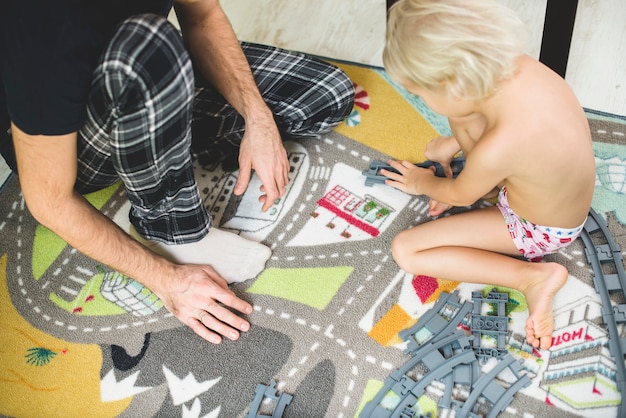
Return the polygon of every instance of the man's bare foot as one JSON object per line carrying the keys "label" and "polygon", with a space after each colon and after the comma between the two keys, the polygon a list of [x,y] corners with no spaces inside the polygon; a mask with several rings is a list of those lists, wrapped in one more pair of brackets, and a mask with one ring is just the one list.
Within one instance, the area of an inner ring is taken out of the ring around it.
{"label": "man's bare foot", "polygon": [[564,285],[568,278],[568,270],[563,266],[556,263],[532,263],[533,268],[540,269],[539,274],[544,278],[529,283],[525,289],[521,289],[525,296],[529,312],[529,316],[526,322],[526,338],[529,344],[536,348],[540,348],[545,350],[550,348],[552,341],[552,334],[554,330],[553,303],[554,298],[557,293]]}

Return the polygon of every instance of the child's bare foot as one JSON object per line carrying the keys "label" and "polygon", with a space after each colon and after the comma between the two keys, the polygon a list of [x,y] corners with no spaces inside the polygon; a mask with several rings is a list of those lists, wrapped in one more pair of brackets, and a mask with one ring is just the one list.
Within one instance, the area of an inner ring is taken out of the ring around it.
{"label": "child's bare foot", "polygon": [[429,216],[434,217],[438,216],[452,208],[454,206],[439,202],[432,199],[429,202]]}
{"label": "child's bare foot", "polygon": [[530,283],[525,289],[521,289],[525,296],[529,311],[529,316],[526,322],[526,338],[529,344],[536,348],[549,349],[552,342],[552,334],[554,330],[553,305],[553,300],[557,292],[563,287],[567,280],[568,276],[567,269],[561,265],[556,263],[533,263],[532,266],[541,269],[543,278]]}

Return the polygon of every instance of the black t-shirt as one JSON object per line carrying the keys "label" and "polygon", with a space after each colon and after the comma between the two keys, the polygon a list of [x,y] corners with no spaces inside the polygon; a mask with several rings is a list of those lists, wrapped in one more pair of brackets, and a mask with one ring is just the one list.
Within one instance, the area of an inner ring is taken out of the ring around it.
{"label": "black t-shirt", "polygon": [[60,135],[78,131],[85,122],[86,104],[93,72],[104,46],[118,24],[129,16],[141,13],[152,13],[167,16],[174,0],[3,0],[0,7],[0,151],[11,167],[15,170],[14,154],[7,131],[11,120],[23,131],[32,135]]}

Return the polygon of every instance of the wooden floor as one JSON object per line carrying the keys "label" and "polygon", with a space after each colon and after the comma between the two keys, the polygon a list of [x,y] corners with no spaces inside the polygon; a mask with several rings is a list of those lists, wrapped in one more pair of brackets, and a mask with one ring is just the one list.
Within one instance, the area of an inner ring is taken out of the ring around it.
{"label": "wooden floor", "polygon": [[[386,0],[277,0],[221,0],[224,9],[228,15],[238,36],[242,40],[264,43],[327,57],[382,67],[381,54],[384,44]],[[567,69],[565,76],[585,108],[626,116],[626,0],[579,0]],[[547,0],[497,0],[516,11],[531,31],[531,43],[528,53],[539,60]]]}

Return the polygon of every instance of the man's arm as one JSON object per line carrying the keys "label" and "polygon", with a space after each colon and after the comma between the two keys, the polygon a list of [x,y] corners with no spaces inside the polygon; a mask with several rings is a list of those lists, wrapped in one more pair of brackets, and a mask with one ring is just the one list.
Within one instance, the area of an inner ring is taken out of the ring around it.
{"label": "man's arm", "polygon": [[234,192],[239,195],[246,191],[253,169],[260,178],[265,196],[261,197],[263,211],[269,209],[276,199],[284,194],[288,180],[289,164],[283,144],[272,114],[262,98],[254,79],[250,68],[231,26],[220,5],[218,0],[177,0],[176,11],[186,43],[196,64],[208,81],[212,83],[245,120],[246,130],[242,140],[239,157],[240,173]]}
{"label": "man's arm", "polygon": [[234,329],[247,331],[249,324],[223,307],[219,306],[218,302],[242,312],[251,313],[250,305],[238,298],[228,288],[225,281],[209,266],[185,266],[173,264],[146,249],[90,204],[74,188],[77,171],[76,133],[58,136],[30,136],[12,124],[12,132],[16,153],[21,188],[28,208],[36,219],[82,253],[142,283],[153,291],[176,317],[208,341],[216,343],[221,340],[218,334],[237,340],[239,333]]}

